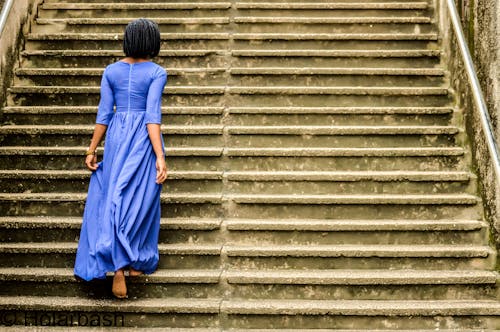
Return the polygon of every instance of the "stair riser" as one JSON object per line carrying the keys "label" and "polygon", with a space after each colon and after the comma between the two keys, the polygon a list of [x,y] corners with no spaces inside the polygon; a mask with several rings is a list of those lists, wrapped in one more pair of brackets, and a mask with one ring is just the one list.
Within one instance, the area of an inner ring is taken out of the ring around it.
{"label": "stair riser", "polygon": [[[431,33],[436,32],[436,28],[430,24],[426,23],[421,24],[417,23],[371,23],[337,24],[333,23],[325,24],[304,24],[299,22],[297,23],[282,23],[278,24],[268,23],[237,23],[236,30],[240,33],[288,33],[292,31],[295,33]],[[35,33],[55,33],[59,32],[70,33],[102,33],[100,32],[124,34],[123,33],[127,24],[104,24],[104,20],[96,24],[76,24],[56,21],[51,24],[38,25],[31,31]],[[227,31],[227,23],[219,23],[218,17],[214,17],[218,21],[211,24],[166,24],[158,21],[161,33],[190,33],[195,32],[202,33],[213,32],[218,33]],[[169,13],[161,14],[167,17],[176,17],[168,15]],[[194,16],[184,16],[184,18]]]}
{"label": "stair riser", "polygon": [[[44,267],[69,268],[73,268],[75,259],[76,249],[74,253],[48,253],[44,254],[34,253],[21,253],[17,254],[11,253],[7,255],[3,254],[0,258],[0,267]],[[212,256],[213,255],[166,255],[160,253],[160,258],[158,268],[163,269],[200,269],[198,268],[210,269],[219,268],[220,264],[220,257],[216,255]]]}
{"label": "stair riser", "polygon": [[[302,135],[230,135],[228,146],[236,148],[241,147],[330,147],[374,148],[397,147],[412,147],[416,146],[429,147],[451,147],[455,145],[454,135],[436,135],[432,134],[396,135],[387,134],[387,135]],[[91,130],[86,133],[62,134],[40,133],[28,134],[16,133],[0,135],[0,143],[4,146],[86,146],[92,135]],[[223,146],[223,138],[222,134],[205,135],[201,134],[169,134],[166,129],[163,134],[166,147],[174,147],[191,146],[208,147]],[[366,137],[370,137],[369,142]]]}
{"label": "stair riser", "polygon": [[340,156],[312,157],[268,157],[264,156],[244,157],[232,156],[230,159],[229,168],[233,170],[280,171],[302,170],[305,171],[333,171],[352,170],[352,166],[356,164],[356,170],[362,171],[401,170],[429,171],[448,170],[458,170],[465,166],[463,163],[463,156],[447,156],[389,157],[380,157],[376,156],[364,157],[344,157]]}
{"label": "stair riser", "polygon": [[382,299],[395,300],[427,300],[430,298],[437,300],[449,300],[490,299],[495,298],[496,290],[494,286],[481,284],[471,285],[446,285],[434,284],[428,285],[424,284],[412,285],[388,285],[384,284],[376,285],[346,285],[342,283],[338,285],[313,285],[309,284],[305,285],[261,284],[231,284],[231,293],[233,298],[255,298],[265,300],[270,298],[289,299],[326,300],[378,300]]}
{"label": "stair riser", "polygon": [[[111,292],[112,282],[111,276],[105,281],[99,281],[91,283],[76,282],[68,277],[68,281],[60,282],[48,281],[50,282],[2,281],[4,288],[0,295],[9,296],[15,295],[22,296],[69,296],[86,298],[90,297],[107,299],[114,298]],[[141,299],[146,298],[177,297],[175,298],[216,298],[220,293],[220,286],[216,283],[190,283],[186,282],[176,283],[153,283],[148,281],[144,282],[131,281],[131,278],[127,277],[127,293],[130,298],[136,297]],[[476,287],[479,293],[480,288]]]}
{"label": "stair riser", "polygon": [[[235,56],[231,57],[233,67],[257,66],[262,67],[281,67],[285,64],[289,67],[296,67],[311,66],[310,62],[314,60],[314,66],[329,67],[342,67],[349,68],[366,67],[371,68],[375,67],[402,68],[406,67],[417,68],[431,68],[439,65],[439,57],[435,56],[429,57],[398,57],[389,54],[388,57],[357,57],[351,56],[339,57],[303,56],[299,57],[283,56],[244,56]],[[24,65],[29,68],[103,68],[107,65],[125,57],[122,50],[117,50],[118,55],[114,56],[100,55],[62,56],[64,55],[24,55]],[[229,56],[213,54],[205,55],[165,56],[161,54],[153,59],[156,63],[166,68],[205,68],[208,63],[215,68],[227,66],[227,61]]]}
{"label": "stair riser", "polygon": [[[0,211],[3,216],[38,216],[42,215],[61,216],[83,216],[84,201],[18,201],[0,201]],[[222,207],[216,203],[212,204],[194,203],[162,203],[162,217],[185,217],[189,216],[198,217],[216,217],[220,215]]]}
{"label": "stair riser", "polygon": [[[470,285],[441,285],[437,284],[427,285],[347,285],[342,283],[338,285],[292,285],[270,284],[230,284],[230,288],[233,298],[260,298],[264,300],[268,298],[322,300],[377,300],[381,298],[392,300],[427,300],[430,295],[437,300],[485,300],[494,298],[496,289],[492,286],[480,284]],[[111,287],[112,279],[108,278],[105,282],[97,282],[90,284],[69,281],[61,282],[18,282],[2,282],[5,286],[1,294],[5,296],[71,296],[101,298],[112,298]],[[127,282],[127,291],[129,297],[148,298],[170,297],[189,298],[197,298],[216,297],[221,291],[221,284],[182,283],[157,283],[132,281],[128,277]]]}
{"label": "stair riser", "polygon": [[230,217],[239,218],[278,218],[285,216],[292,218],[313,218],[326,219],[334,217],[345,219],[362,219],[368,217],[379,219],[404,218],[415,219],[419,218],[426,219],[447,219],[480,218],[479,212],[474,206],[460,205],[417,205],[365,204],[352,205],[332,204],[328,205],[316,204],[236,204],[229,209]]}
{"label": "stair riser", "polygon": [[[130,18],[130,21],[139,17],[147,17],[152,19],[160,17],[192,18],[197,17],[229,17],[228,9],[161,9],[156,8],[138,9],[117,9],[113,8],[105,10],[101,9],[50,9],[41,7],[44,9],[40,11],[39,18],[106,18]],[[108,32],[107,28],[105,31]]]}
{"label": "stair riser", "polygon": [[21,308],[23,309],[5,310],[0,310],[0,317],[5,317],[9,320],[7,325],[24,326],[69,326],[74,327],[78,326],[95,328],[99,326],[103,328],[138,327],[149,327],[153,326],[158,327],[196,327],[200,328],[215,327],[219,325],[219,318],[217,313],[161,313],[144,311],[134,313],[115,311],[98,310],[100,311],[63,310],[66,308],[59,308],[55,311],[48,309],[42,309],[34,310]]}
{"label": "stair riser", "polygon": [[[254,134],[240,135],[232,134],[229,138],[228,146],[236,148],[241,147],[249,148],[250,147],[321,147],[326,148],[335,147],[358,148],[375,148],[398,147],[451,147],[456,145],[455,139],[453,134],[389,134],[383,135],[372,134],[350,135],[312,135],[304,134],[303,136],[299,135],[264,135]],[[7,139],[2,140],[4,145],[17,145],[17,139],[22,139],[19,137],[12,137],[13,142]],[[65,141],[60,137],[53,140],[58,142]],[[49,141],[46,139],[39,144]],[[171,143],[175,144],[171,137]],[[166,139],[168,142],[168,134]]]}
{"label": "stair riser", "polygon": [[[23,55],[24,61],[23,65],[30,68],[103,68],[107,65],[119,60],[123,59],[125,55],[122,50],[117,50],[118,55],[114,56],[98,55],[65,56],[61,55]],[[224,55],[217,55],[215,50],[213,54],[203,55],[167,56],[160,55],[154,58],[154,62],[166,68],[182,68],[205,67],[208,62],[213,67],[224,67],[227,60]],[[415,64],[420,63],[425,61],[425,59],[419,60],[415,59]],[[431,62],[432,59],[427,59],[427,62]]]}
{"label": "stair riser", "polygon": [[[234,49],[254,49],[258,44],[258,48],[263,50],[290,49],[355,50],[386,50],[390,49],[395,50],[405,49],[410,50],[433,49],[439,49],[435,41],[423,40],[364,40],[360,39],[352,40],[347,39],[343,40],[284,40],[276,39],[271,41],[265,40],[250,40],[238,39],[234,41]],[[26,43],[26,50],[56,50],[73,49],[96,50],[121,49],[122,41],[107,40],[103,39],[95,40],[80,40],[76,39],[56,40],[28,40]],[[209,49],[213,50],[228,49],[229,40],[225,39],[189,39],[181,36],[176,39],[161,40],[160,49],[164,50],[199,49]]]}
{"label": "stair riser", "polygon": [[[94,106],[99,104],[100,94],[72,93],[47,94],[39,93],[20,93],[15,95],[10,96],[11,102],[9,104],[19,106],[31,106],[35,105],[44,106],[73,106],[77,105],[86,106]],[[167,106],[167,101],[170,106],[205,106],[209,105],[214,107],[223,105],[223,95],[197,94],[164,94],[162,102]]]}
{"label": "stair riser", "polygon": [[[20,134],[0,135],[0,144],[3,146],[81,146],[87,146],[92,135],[92,130],[87,133],[63,134],[53,134],[45,133],[29,135],[18,133]],[[164,131],[163,136],[165,142],[165,146],[173,146],[177,147],[184,146],[203,146],[207,147],[222,146],[222,135],[209,135],[169,134]]]}
{"label": "stair riser", "polygon": [[[13,114],[4,112],[4,116],[3,119],[4,123],[23,125],[62,125],[66,124],[69,125],[77,123],[82,124],[94,125],[96,121],[97,108],[95,111],[88,113],[81,112],[52,114],[48,112],[37,114],[31,114],[26,112]],[[216,114],[210,115],[195,115],[173,114],[167,114],[163,113],[162,118],[163,123],[171,125],[221,125],[221,115]],[[416,119],[420,117],[419,116],[408,119],[408,125],[420,122],[427,124],[448,125],[447,119],[441,120],[441,123],[437,122],[432,122],[432,120],[426,120],[427,116],[423,116],[422,120]],[[400,121],[406,121],[404,118]]]}
{"label": "stair riser", "polygon": [[[80,226],[70,228],[46,228],[48,227],[14,229],[16,228],[0,228],[1,232],[0,238],[1,242],[45,242],[49,241],[60,242],[67,242],[78,241],[80,233]],[[170,229],[161,227],[158,242],[161,243],[216,243],[222,241],[222,235],[218,230],[206,231]]]}
{"label": "stair riser", "polygon": [[[0,176],[0,192],[9,193],[20,193],[28,191],[33,193],[38,192],[85,192],[88,190],[90,175],[90,170],[85,177],[78,179],[50,179],[46,177],[34,178],[4,180]],[[182,193],[195,191],[198,193],[222,192],[222,180],[189,180],[171,179],[167,178],[162,187],[163,193]]]}
{"label": "stair riser", "polygon": [[372,329],[392,329],[395,325],[399,329],[413,329],[420,330],[425,329],[434,330],[436,326],[440,329],[452,329],[458,326],[465,329],[469,328],[473,329],[479,326],[498,326],[499,323],[497,318],[492,316],[454,316],[450,315],[422,316],[410,315],[406,316],[388,315],[381,315],[369,316],[363,315],[355,316],[342,314],[338,315],[333,314],[305,315],[285,314],[281,315],[245,314],[228,315],[227,326],[235,329],[240,328],[265,329],[271,326],[280,328],[299,329],[320,329],[326,326],[332,329],[355,329],[360,331],[364,330],[368,326]]}
{"label": "stair riser", "polygon": [[[487,234],[487,229],[464,231],[459,230],[441,231],[368,231],[364,232],[348,231],[315,232],[306,231],[230,231],[226,234],[216,231],[205,231],[161,229],[158,243],[215,243],[219,241],[227,241],[232,244],[245,245],[302,245],[355,244],[365,245],[372,244],[455,244],[481,244],[488,245],[485,241]],[[79,228],[68,229],[50,228],[12,229],[0,228],[2,232],[0,238],[1,242],[45,242],[49,241],[60,242],[69,242],[78,240],[80,232]]]}
{"label": "stair riser", "polygon": [[[376,87],[391,87],[404,86],[419,87],[442,86],[444,81],[443,77],[437,76],[411,75],[302,75],[232,75],[232,85],[237,86],[243,85],[252,86],[291,86],[338,87],[353,86]],[[101,75],[95,75],[91,76],[83,75],[67,76],[59,75],[26,75],[16,80],[15,84],[24,86],[35,85],[47,85],[48,82],[51,86],[99,86],[101,81]],[[194,86],[203,82],[220,86],[225,84],[227,78],[223,76],[225,72],[212,73],[206,72],[204,73],[185,73],[178,75],[176,73],[168,75],[168,81],[170,86],[185,86],[189,85]]]}
{"label": "stair riser", "polygon": [[285,257],[230,257],[227,264],[229,268],[248,269],[274,269],[278,268],[295,269],[339,269],[348,267],[351,269],[441,269],[445,266],[450,269],[493,269],[494,263],[491,258],[420,258],[416,257],[402,258],[386,258],[372,257],[360,258],[338,257]]}
{"label": "stair riser", "polygon": [[[69,170],[80,170],[85,169],[84,162],[84,152],[80,155],[0,155],[0,159],[3,169],[23,169],[34,170],[38,169],[53,170],[58,170],[62,169]],[[200,156],[191,156],[179,157],[167,156],[167,164],[170,170],[182,170],[213,171],[222,169],[220,157]],[[100,157],[97,158],[102,158],[102,152]]]}
{"label": "stair riser", "polygon": [[[411,181],[372,181],[368,180],[348,181],[314,181],[310,180],[285,182],[281,181],[242,181],[230,180],[225,192],[236,193],[288,194],[292,193],[315,194],[396,194],[400,193],[415,194],[462,193],[475,194],[476,181]],[[90,175],[90,170],[87,175],[74,179],[70,178],[52,179],[43,175],[35,178],[31,177],[25,179],[17,178],[0,178],[0,192],[8,193],[37,192],[84,192],[88,190]],[[222,179],[204,180],[185,180],[166,177],[163,187],[163,193],[178,193],[195,191],[199,193],[222,192]]]}

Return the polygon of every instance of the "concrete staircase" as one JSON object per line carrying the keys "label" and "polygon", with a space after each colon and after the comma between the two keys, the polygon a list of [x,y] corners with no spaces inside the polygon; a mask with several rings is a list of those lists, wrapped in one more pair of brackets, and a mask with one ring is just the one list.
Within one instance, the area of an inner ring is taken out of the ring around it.
{"label": "concrete staircase", "polygon": [[[468,141],[462,125],[463,110],[457,107],[443,66],[433,0],[299,1],[217,1],[163,2],[47,0],[41,6],[33,28],[26,41],[0,126],[0,302],[2,331],[27,330],[62,330],[86,331],[97,324],[107,331],[117,326],[137,326],[139,331],[315,331],[429,330],[472,331],[500,328],[500,305],[497,286],[496,253],[490,245]],[[162,227],[160,237],[160,269],[153,275],[128,280],[129,300],[115,300],[110,293],[111,279],[88,284],[75,281],[72,270],[90,172],[84,169],[83,156],[92,132],[99,99],[99,83],[104,66],[122,58],[121,40],[126,23],[139,16],[155,19],[161,26],[163,44],[157,62],[166,68],[170,77],[165,92],[163,126],[170,173],[162,194]]]}

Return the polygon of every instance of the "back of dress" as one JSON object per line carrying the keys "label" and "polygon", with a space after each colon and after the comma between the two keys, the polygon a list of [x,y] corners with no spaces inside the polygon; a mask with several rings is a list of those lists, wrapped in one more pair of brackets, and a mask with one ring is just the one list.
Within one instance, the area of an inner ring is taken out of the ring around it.
{"label": "back of dress", "polygon": [[[123,267],[130,266],[147,274],[153,273],[156,269],[159,260],[158,241],[161,211],[160,198],[162,185],[156,183],[156,157],[148,133],[147,124],[161,124],[161,115],[162,93],[167,80],[167,73],[162,67],[150,61],[131,64],[121,61],[106,66],[101,83],[101,96],[96,119],[97,124],[107,125],[103,158],[91,175],[76,258],[74,274],[86,280],[105,278],[106,271],[115,271]],[[112,110],[116,103],[116,113]],[[164,142],[162,137],[162,147],[164,150]]]}

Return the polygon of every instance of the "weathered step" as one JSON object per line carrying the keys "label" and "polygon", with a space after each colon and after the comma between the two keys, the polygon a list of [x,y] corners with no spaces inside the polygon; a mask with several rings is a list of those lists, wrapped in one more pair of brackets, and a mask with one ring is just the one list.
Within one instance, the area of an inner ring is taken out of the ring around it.
{"label": "weathered step", "polygon": [[[77,241],[71,242],[28,242],[4,243],[0,244],[0,267],[59,267],[72,268],[74,264],[77,246]],[[222,248],[222,244],[175,243],[173,244],[159,244],[158,246],[160,257],[158,269],[215,269],[220,267],[220,256]]]}
{"label": "weathered step", "polygon": [[118,3],[114,2],[104,2],[94,3],[90,1],[86,2],[64,2],[47,2],[42,5],[42,9],[57,9],[72,10],[95,9],[113,10],[124,9],[145,9],[149,10],[154,9],[160,9],[164,10],[171,9],[179,9],[183,10],[192,9],[227,9],[231,7],[231,2],[218,1],[204,2],[195,1],[191,2],[187,1],[177,3],[167,2],[142,3],[138,2],[122,2]]}
{"label": "weathered step", "polygon": [[[44,169],[61,170],[59,169],[74,170],[81,170],[85,169],[82,158],[85,154],[86,147],[63,146],[61,147],[45,147],[39,146],[35,147],[19,146],[4,146],[0,148],[0,157],[1,163],[4,169],[28,169],[37,170]],[[205,146],[195,147],[191,146],[169,147],[167,145],[166,150],[168,166],[169,170],[185,170],[214,171],[222,169],[221,160],[224,148],[215,146]],[[103,152],[99,147],[98,153],[101,157]]]}
{"label": "weathered step", "polygon": [[385,1],[345,2],[338,1],[312,2],[248,2],[240,1],[235,3],[235,7],[239,9],[296,9],[294,10],[303,9],[315,9],[319,10],[332,9],[390,9],[394,10],[401,9],[426,9],[429,5],[427,1],[399,2]]}
{"label": "weathered step", "polygon": [[[24,125],[6,125],[0,127],[0,141],[4,146],[21,145],[31,146],[42,145],[49,146],[66,145],[70,146],[75,145],[83,146],[87,144],[89,135],[93,135],[94,125],[42,125],[38,126]],[[172,146],[186,145],[187,144],[197,146],[218,146],[222,145],[223,126],[218,124],[205,126],[181,125],[162,125],[162,132],[165,138],[166,144]]]}
{"label": "weathered step", "polygon": [[[493,300],[474,301],[466,300],[423,301],[375,300],[300,300],[280,299],[263,301],[259,299],[234,299],[221,301],[221,311],[227,313],[230,320],[227,324],[234,328],[242,328],[265,329],[271,325],[280,327],[305,331],[316,326],[332,326],[338,329],[361,331],[366,328],[367,321],[365,316],[370,316],[371,331],[376,331],[394,326],[400,329],[415,329],[419,330],[432,329],[438,323],[440,327],[450,329],[456,326],[471,328],[497,326],[500,307],[499,303]],[[266,315],[264,320],[261,315]]]}
{"label": "weathered step", "polygon": [[[104,67],[108,64],[123,58],[123,50],[117,49],[89,50],[85,49],[65,49],[55,50],[45,49],[32,50],[24,50],[20,53],[24,57],[23,67],[67,67],[79,68],[92,67]],[[224,66],[226,62],[226,56],[229,51],[222,49],[189,49],[185,48],[175,50],[165,49],[161,49],[154,61],[158,64],[165,67],[180,68],[200,66],[201,63],[210,63],[213,67]]]}
{"label": "weathered step", "polygon": [[428,300],[428,294],[433,293],[433,300],[484,299],[495,300],[497,273],[493,271],[469,270],[429,270],[395,269],[389,270],[373,269],[340,269],[256,269],[244,270],[230,269],[223,272],[221,278],[229,283],[232,287],[232,298],[260,298],[264,301],[270,298],[281,299],[338,300]]}
{"label": "weathered step", "polygon": [[[82,192],[87,190],[91,173],[89,170],[0,170],[0,191],[5,193],[24,192],[49,192],[53,191],[60,192]],[[176,170],[172,171],[168,171],[168,176],[162,187],[163,192],[167,193],[183,193],[188,192],[194,188],[199,188],[198,193],[209,192],[217,192],[222,191],[222,171],[189,171],[191,170],[179,171]]]}
{"label": "weathered step", "polygon": [[352,269],[429,269],[433,270],[440,269],[444,266],[453,269],[492,269],[496,256],[496,252],[486,245],[452,245],[448,244],[442,245],[382,245],[378,244],[370,245],[341,244],[332,245],[241,245],[225,244],[222,251],[229,259],[228,263],[231,268],[246,269],[275,269],[280,268],[308,270],[313,269],[336,269],[348,267]]}
{"label": "weathered step", "polygon": [[153,325],[159,327],[215,327],[219,325],[219,310],[221,299],[217,298],[177,298],[173,297],[144,299],[136,299],[119,303],[113,299],[93,299],[74,297],[40,296],[27,296],[11,297],[5,296],[0,298],[0,309],[3,315],[9,315],[21,311],[29,317],[25,322],[24,315],[13,315],[17,318],[13,325],[43,325],[45,313],[49,312],[53,314],[49,320],[55,322],[50,325],[62,325],[66,327],[73,325],[79,321],[81,326],[85,320],[88,325],[91,320],[95,326],[114,326],[112,327],[134,326],[145,327]]}
{"label": "weathered step", "polygon": [[[1,242],[44,242],[49,241],[58,242],[68,242],[78,239],[82,222],[82,216],[74,217],[40,216],[32,217],[26,216],[14,217],[0,217],[0,228],[2,231],[0,236]],[[159,243],[214,243],[220,240],[220,231],[222,220],[217,218],[198,218],[194,217],[188,218],[161,218],[160,225]],[[47,232],[49,229],[54,231]]]}
{"label": "weathered step", "polygon": [[[82,215],[87,193],[50,192],[48,193],[32,193],[0,194],[0,210],[2,215],[9,216],[21,215],[26,216],[51,215],[58,216],[71,216]],[[162,216],[175,217],[193,216],[216,217],[221,211],[222,193],[198,193],[186,192],[184,193],[161,193]]]}
{"label": "weathered step", "polygon": [[[14,295],[37,296],[69,296],[88,297],[90,292],[92,298],[112,298],[111,289],[113,272],[109,272],[106,280],[99,280],[88,283],[77,280],[72,268],[0,268],[0,280],[5,287],[0,291],[3,296]],[[222,270],[214,269],[159,269],[152,274],[135,277],[127,277],[127,292],[130,298],[158,298],[162,297],[187,298],[198,298],[217,297],[219,290],[217,286],[220,280]]]}
{"label": "weathered step", "polygon": [[[3,118],[4,124],[31,125],[59,125],[64,124],[68,125],[81,124],[95,124],[97,111],[97,106],[7,106],[3,108]],[[208,126],[214,126],[221,123],[221,116],[224,111],[224,107],[216,106],[200,106],[196,107],[184,106],[162,106],[162,115],[164,122],[173,125],[180,125],[191,124],[197,126],[201,125]]]}

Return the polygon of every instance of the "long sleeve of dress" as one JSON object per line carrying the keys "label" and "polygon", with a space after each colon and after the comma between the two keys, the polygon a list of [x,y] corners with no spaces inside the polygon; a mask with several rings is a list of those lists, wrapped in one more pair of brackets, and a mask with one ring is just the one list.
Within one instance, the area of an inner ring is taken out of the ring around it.
{"label": "long sleeve of dress", "polygon": [[99,124],[108,125],[110,121],[114,114],[113,108],[115,103],[113,91],[111,86],[107,75],[108,71],[108,67],[106,67],[103,73],[101,81],[100,96],[100,100],[97,113],[96,119],[96,123]]}
{"label": "long sleeve of dress", "polygon": [[150,123],[161,124],[161,115],[162,93],[167,81],[167,74],[164,68],[160,68],[156,73],[155,77],[151,83],[149,89],[147,99],[146,107],[145,124]]}

